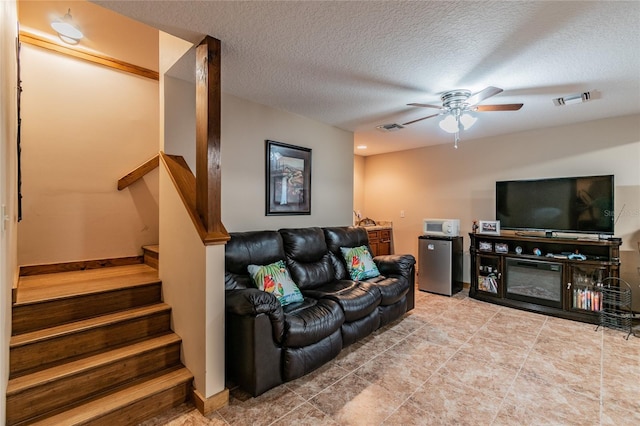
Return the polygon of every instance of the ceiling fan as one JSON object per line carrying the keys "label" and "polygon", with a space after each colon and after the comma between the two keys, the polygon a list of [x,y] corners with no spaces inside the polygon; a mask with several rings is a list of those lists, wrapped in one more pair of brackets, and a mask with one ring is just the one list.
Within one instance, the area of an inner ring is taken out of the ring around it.
{"label": "ceiling fan", "polygon": [[442,106],[418,103],[410,103],[409,106],[413,106],[438,109],[441,112],[424,117],[404,123],[402,125],[409,125],[427,119],[438,116],[446,116],[439,124],[442,129],[450,133],[455,133],[455,148],[458,148],[459,136],[459,132],[464,129],[468,129],[474,124],[477,118],[467,113],[472,112],[505,111],[515,111],[521,109],[523,104],[478,105],[483,101],[502,92],[504,89],[490,86],[474,94],[471,91],[463,89],[448,91],[441,95]]}

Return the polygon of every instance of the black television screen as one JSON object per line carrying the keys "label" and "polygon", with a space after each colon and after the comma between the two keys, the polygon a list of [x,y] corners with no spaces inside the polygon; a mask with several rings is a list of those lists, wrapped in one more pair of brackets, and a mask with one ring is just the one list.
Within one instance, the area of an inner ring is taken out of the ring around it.
{"label": "black television screen", "polygon": [[540,230],[551,232],[614,234],[614,175],[573,177],[532,180],[502,181],[496,182],[496,220],[500,220],[501,229],[522,230]]}

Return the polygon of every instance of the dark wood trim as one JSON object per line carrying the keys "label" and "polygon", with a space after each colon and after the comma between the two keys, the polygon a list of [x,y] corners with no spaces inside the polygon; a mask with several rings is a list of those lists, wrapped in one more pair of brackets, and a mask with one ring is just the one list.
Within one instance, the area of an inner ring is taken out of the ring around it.
{"label": "dark wood trim", "polygon": [[140,179],[153,170],[159,166],[159,154],[156,154],[155,156],[139,166],[135,169],[129,173],[118,180],[118,190],[122,190]]}
{"label": "dark wood trim", "polygon": [[208,234],[225,232],[221,219],[221,175],[220,152],[221,116],[221,42],[213,37],[208,36],[197,46],[196,53],[196,209]]}
{"label": "dark wood trim", "polygon": [[20,31],[18,39],[22,42],[86,61],[133,74],[159,81],[159,74],[158,72],[97,53],[84,51],[62,45],[35,35],[24,31]]}
{"label": "dark wood trim", "polygon": [[183,157],[180,156],[170,155],[161,152],[160,157],[191,219],[200,237],[205,245],[224,244],[230,239],[229,235],[223,225],[221,231],[207,232],[206,228],[201,218],[196,209],[196,179]]}
{"label": "dark wood trim", "polygon": [[129,257],[102,259],[79,261],[59,263],[20,266],[19,276],[29,276],[43,274],[65,272],[104,268],[107,267],[131,265],[143,263],[143,256],[133,256]]}

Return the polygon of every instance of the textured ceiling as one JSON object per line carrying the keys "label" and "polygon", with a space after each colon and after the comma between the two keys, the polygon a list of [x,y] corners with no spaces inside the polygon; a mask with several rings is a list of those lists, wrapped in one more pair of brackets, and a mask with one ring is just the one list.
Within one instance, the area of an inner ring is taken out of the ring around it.
{"label": "textured ceiling", "polygon": [[[97,0],[93,2],[195,43],[207,34],[222,40],[222,85],[225,92],[355,132],[355,143],[365,143],[370,148],[358,154],[368,155],[441,143],[452,143],[454,137],[438,127],[439,117],[425,120],[393,133],[383,133],[375,129],[376,125],[409,121],[438,111],[406,106],[410,102],[438,103],[441,92],[454,89],[468,89],[475,92],[491,85],[503,88],[504,92],[487,100],[484,104],[525,103],[519,112],[478,112],[479,119],[473,128],[461,134],[461,147],[477,138],[610,117],[640,113],[640,2],[559,2],[344,1],[309,1],[287,2],[265,1],[143,1]],[[560,107],[553,106],[552,98],[592,90],[595,99],[587,103]]]}

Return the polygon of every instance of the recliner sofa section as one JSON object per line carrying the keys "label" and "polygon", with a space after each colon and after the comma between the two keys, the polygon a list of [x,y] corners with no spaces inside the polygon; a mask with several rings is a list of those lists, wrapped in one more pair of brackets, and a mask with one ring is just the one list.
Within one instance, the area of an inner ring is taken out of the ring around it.
{"label": "recliner sofa section", "polygon": [[[365,337],[382,326],[400,317],[414,306],[414,276],[415,258],[410,255],[375,256],[374,261],[381,275],[360,282],[350,279],[347,266],[340,251],[342,247],[368,246],[367,230],[356,227],[342,227],[322,228],[312,227],[274,231],[233,232],[225,250],[226,356],[226,378],[256,396],[278,385],[309,373],[336,357],[343,348]],[[304,297],[303,301],[282,306],[274,295],[257,289],[247,269],[249,265],[267,265],[284,259],[288,270]]]}

